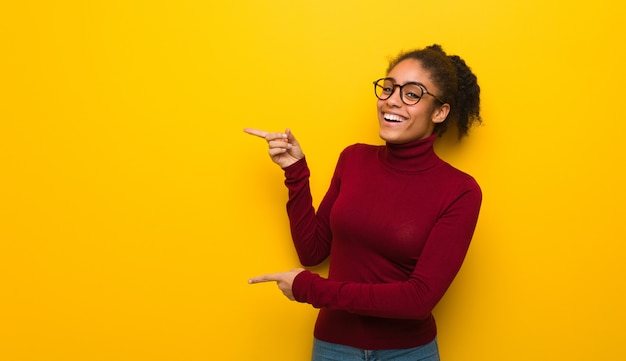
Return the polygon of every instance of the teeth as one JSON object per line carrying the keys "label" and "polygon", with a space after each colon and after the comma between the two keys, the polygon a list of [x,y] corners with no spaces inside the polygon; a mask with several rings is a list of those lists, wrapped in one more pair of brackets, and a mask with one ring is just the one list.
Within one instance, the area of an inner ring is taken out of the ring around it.
{"label": "teeth", "polygon": [[390,121],[396,122],[400,122],[403,121],[403,118],[397,115],[393,114],[389,114],[385,113],[384,115],[384,119]]}

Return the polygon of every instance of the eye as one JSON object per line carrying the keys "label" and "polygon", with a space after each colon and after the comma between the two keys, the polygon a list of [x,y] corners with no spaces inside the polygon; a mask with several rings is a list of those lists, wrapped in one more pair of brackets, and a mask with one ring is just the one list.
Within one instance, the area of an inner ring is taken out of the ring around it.
{"label": "eye", "polygon": [[412,83],[408,83],[410,84],[406,84],[403,88],[403,96],[405,99],[409,99],[414,101],[418,101],[422,96],[423,94],[423,90],[419,85]]}
{"label": "eye", "polygon": [[411,91],[404,93],[404,97],[408,98],[409,99],[414,99],[416,100],[420,98],[421,96],[422,95],[414,92],[409,92]]}
{"label": "eye", "polygon": [[393,89],[394,89],[393,87],[383,86],[382,88],[382,92],[388,94],[392,93]]}

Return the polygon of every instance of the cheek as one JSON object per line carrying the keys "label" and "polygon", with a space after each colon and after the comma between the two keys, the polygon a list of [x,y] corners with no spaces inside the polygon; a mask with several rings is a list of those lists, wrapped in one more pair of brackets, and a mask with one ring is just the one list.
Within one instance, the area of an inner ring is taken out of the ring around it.
{"label": "cheek", "polygon": [[415,107],[409,110],[409,114],[412,120],[419,122],[423,122],[430,123],[432,118],[432,109],[431,109],[427,107]]}

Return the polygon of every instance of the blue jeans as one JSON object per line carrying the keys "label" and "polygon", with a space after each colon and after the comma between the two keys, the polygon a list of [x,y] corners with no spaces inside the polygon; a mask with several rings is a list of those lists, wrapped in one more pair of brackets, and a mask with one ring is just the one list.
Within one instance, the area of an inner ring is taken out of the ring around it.
{"label": "blue jeans", "polygon": [[316,339],[314,339],[312,361],[440,361],[437,340],[436,339],[425,345],[412,348],[402,349],[378,350],[364,350],[352,347],[330,343]]}

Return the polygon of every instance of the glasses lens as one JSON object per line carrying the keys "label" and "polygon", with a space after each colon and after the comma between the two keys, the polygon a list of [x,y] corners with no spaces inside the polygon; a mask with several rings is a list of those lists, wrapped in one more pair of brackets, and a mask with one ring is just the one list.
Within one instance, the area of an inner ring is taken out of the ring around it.
{"label": "glasses lens", "polygon": [[408,105],[412,105],[418,103],[421,98],[423,94],[423,89],[419,86],[417,84],[413,84],[409,83],[410,84],[405,84],[402,88],[402,97],[404,102]]}
{"label": "glasses lens", "polygon": [[381,79],[376,83],[375,88],[376,96],[380,99],[384,100],[390,97],[394,90],[394,84],[391,80],[385,79]]}

